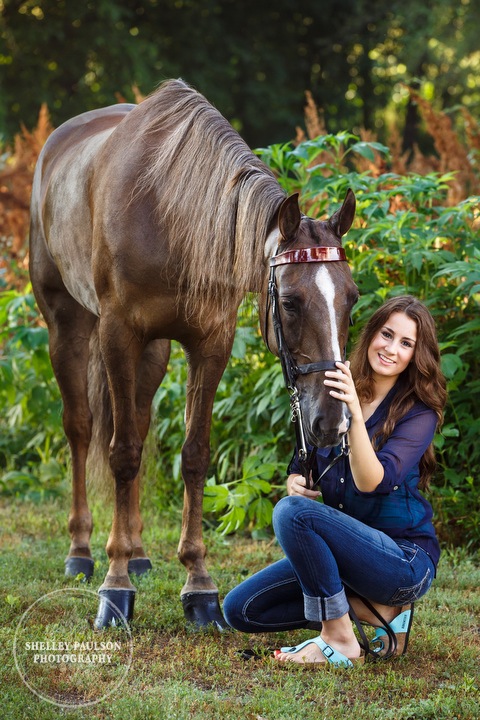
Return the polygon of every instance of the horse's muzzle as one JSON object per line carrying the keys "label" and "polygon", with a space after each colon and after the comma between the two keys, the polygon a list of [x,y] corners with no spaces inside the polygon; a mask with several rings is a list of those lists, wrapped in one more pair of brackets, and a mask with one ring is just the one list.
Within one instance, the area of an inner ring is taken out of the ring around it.
{"label": "horse's muzzle", "polygon": [[317,415],[310,425],[307,417],[304,421],[305,427],[305,432],[307,443],[316,447],[333,447],[339,445],[346,434],[350,426],[350,414],[343,413],[337,423],[332,422],[332,420],[323,415]]}

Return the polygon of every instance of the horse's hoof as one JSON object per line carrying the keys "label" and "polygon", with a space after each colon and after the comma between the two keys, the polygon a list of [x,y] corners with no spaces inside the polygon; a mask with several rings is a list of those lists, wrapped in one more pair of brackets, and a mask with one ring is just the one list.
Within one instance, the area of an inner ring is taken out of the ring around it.
{"label": "horse's hoof", "polygon": [[75,577],[80,574],[84,574],[85,580],[90,580],[94,572],[94,563],[93,559],[84,557],[70,557],[65,560],[65,576],[70,577]]}
{"label": "horse's hoof", "polygon": [[134,558],[129,560],[128,565],[128,573],[133,575],[140,576],[145,574],[152,569],[152,564],[149,558]]}
{"label": "horse's hoof", "polygon": [[199,592],[197,593],[193,592],[187,593],[181,596],[184,613],[187,621],[192,623],[198,629],[212,625],[216,626],[220,630],[225,630],[230,628],[226,622],[221,611],[217,592],[207,593]]}
{"label": "horse's hoof", "polygon": [[99,605],[97,615],[94,623],[94,627],[99,630],[113,626],[118,626],[125,627],[126,623],[133,619],[133,614],[135,595],[135,590],[116,589],[99,590]]}

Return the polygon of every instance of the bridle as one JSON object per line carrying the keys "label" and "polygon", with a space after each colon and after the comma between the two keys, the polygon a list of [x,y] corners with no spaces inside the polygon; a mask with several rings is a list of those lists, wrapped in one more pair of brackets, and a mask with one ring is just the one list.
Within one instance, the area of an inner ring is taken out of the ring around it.
{"label": "bridle", "polygon": [[[308,263],[313,262],[320,263],[337,261],[344,262],[348,261],[343,247],[334,247],[318,246],[277,253],[270,259],[270,272],[265,317],[265,341],[268,348],[268,321],[269,311],[271,307],[272,323],[283,373],[285,384],[290,396],[291,420],[295,425],[299,462],[308,487],[310,483],[310,472],[315,458],[316,448],[308,452],[306,443],[298,389],[295,382],[299,376],[322,371],[336,369],[336,360],[327,360],[299,365],[293,357],[285,341],[281,319],[278,308],[278,292],[275,280],[275,271],[276,267],[287,264]],[[334,459],[311,487],[315,487],[326,473],[344,456],[350,454],[345,435],[342,440],[341,452]]]}

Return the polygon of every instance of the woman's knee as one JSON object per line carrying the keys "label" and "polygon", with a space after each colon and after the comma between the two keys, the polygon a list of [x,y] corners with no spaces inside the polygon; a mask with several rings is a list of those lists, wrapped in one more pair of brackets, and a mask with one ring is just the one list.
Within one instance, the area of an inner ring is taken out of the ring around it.
{"label": "woman's knee", "polygon": [[299,510],[305,507],[305,499],[298,496],[286,496],[279,501],[275,506],[273,511],[272,522],[275,533],[285,524],[290,525],[291,521]]}
{"label": "woman's knee", "polygon": [[242,610],[243,603],[236,588],[235,588],[229,592],[224,599],[223,606],[223,613],[226,620],[229,625],[236,630],[245,631],[245,623]]}
{"label": "woman's knee", "polygon": [[310,511],[314,517],[321,516],[326,506],[307,498],[298,496],[288,496],[281,499],[274,508],[272,520],[273,528],[278,539],[284,530],[289,531],[294,521],[301,515],[303,520],[308,516]]}

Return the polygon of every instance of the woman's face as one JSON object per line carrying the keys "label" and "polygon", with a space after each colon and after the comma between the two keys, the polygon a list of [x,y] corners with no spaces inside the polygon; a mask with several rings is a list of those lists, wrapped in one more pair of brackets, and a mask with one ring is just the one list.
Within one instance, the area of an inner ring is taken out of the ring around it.
{"label": "woman's face", "polygon": [[414,354],[417,335],[417,326],[415,321],[402,312],[394,312],[373,338],[368,349],[368,360],[373,371],[377,376],[396,378],[404,371],[413,358]]}

